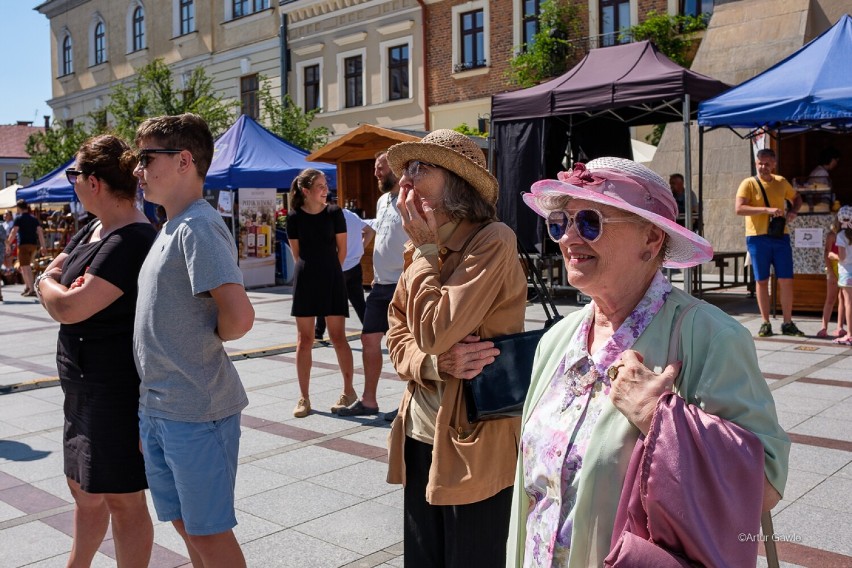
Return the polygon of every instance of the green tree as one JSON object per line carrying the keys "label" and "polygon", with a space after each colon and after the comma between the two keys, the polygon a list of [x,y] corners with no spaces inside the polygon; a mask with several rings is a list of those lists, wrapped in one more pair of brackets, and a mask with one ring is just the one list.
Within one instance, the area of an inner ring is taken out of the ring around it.
{"label": "green tree", "polygon": [[519,52],[510,62],[511,68],[508,74],[511,81],[522,87],[528,87],[564,73],[578,58],[582,53],[583,45],[574,38],[578,38],[581,32],[581,22],[578,6],[568,0],[546,0],[540,5],[539,30],[533,37],[531,43],[520,46]]}
{"label": "green tree", "polygon": [[67,126],[54,122],[52,127],[29,137],[25,144],[26,151],[30,156],[30,162],[22,167],[22,172],[24,176],[36,179],[59,167],[75,155],[81,143],[94,134],[83,125],[75,122],[72,126]]}
{"label": "green tree", "polygon": [[311,151],[326,144],[330,133],[329,129],[325,127],[311,127],[311,122],[320,109],[304,111],[293,101],[289,94],[285,94],[283,102],[276,97],[272,95],[270,82],[266,77],[260,76],[261,86],[258,94],[261,110],[261,121],[269,130],[290,143],[305,150]]}
{"label": "green tree", "polygon": [[235,101],[226,101],[223,96],[215,91],[212,85],[212,80],[201,67],[194,68],[182,90],[176,88],[171,70],[162,59],[156,59],[140,70],[129,83],[116,85],[110,93],[110,102],[106,108],[113,121],[112,129],[118,135],[128,140],[133,140],[137,128],[146,118],[163,115],[176,115],[189,112],[196,113],[205,119],[214,137],[219,135],[232,125],[239,103]]}
{"label": "green tree", "polygon": [[471,127],[466,123],[464,122],[452,129],[456,131],[465,135],[470,136],[480,137],[484,138],[488,136],[488,133],[480,131],[478,128]]}
{"label": "green tree", "polygon": [[669,15],[650,11],[643,22],[629,28],[619,36],[623,39],[632,37],[634,41],[650,40],[663,53],[675,62],[684,67],[689,67],[690,63],[688,56],[695,32],[706,29],[708,20],[702,16]]}

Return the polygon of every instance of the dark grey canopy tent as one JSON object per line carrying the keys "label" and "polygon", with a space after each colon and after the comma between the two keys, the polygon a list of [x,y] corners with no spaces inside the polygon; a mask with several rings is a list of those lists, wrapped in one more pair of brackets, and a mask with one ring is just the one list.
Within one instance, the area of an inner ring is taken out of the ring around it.
{"label": "dark grey canopy tent", "polygon": [[[651,42],[639,42],[591,50],[581,62],[560,77],[527,89],[494,95],[492,101],[491,120],[497,159],[492,161],[500,187],[498,213],[501,219],[514,229],[528,248],[546,240],[537,216],[522,203],[520,193],[528,190],[532,183],[543,178],[555,178],[568,151],[575,161],[588,160],[605,155],[632,158],[628,126],[658,124],[680,121],[684,123],[686,198],[690,197],[689,183],[691,178],[689,123],[697,114],[697,103],[717,95],[729,87],[724,83],[681,67],[662,54]],[[690,203],[685,211],[690,214]]]}

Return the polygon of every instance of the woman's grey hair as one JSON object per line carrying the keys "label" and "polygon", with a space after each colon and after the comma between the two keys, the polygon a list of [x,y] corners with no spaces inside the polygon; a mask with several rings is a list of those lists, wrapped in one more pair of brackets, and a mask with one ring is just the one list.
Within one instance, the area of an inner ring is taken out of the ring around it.
{"label": "woman's grey hair", "polygon": [[476,189],[451,171],[444,169],[445,179],[445,189],[442,202],[442,207],[446,215],[453,221],[460,221],[465,219],[474,222],[493,221],[497,219],[495,206],[484,199]]}

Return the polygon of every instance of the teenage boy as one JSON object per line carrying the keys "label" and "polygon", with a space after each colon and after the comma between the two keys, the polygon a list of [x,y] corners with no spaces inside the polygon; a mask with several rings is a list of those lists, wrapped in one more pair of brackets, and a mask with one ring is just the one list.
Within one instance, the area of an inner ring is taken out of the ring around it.
{"label": "teenage boy", "polygon": [[195,114],[149,118],[138,127],[135,143],[139,150],[139,162],[135,170],[146,200],[164,206],[167,217],[141,269],[134,335],[134,349],[140,377],[140,432],[148,482],[159,520],[171,521],[185,541],[193,567],[245,567],[245,559],[232,530],[235,525],[234,494],[240,434],[240,411],[247,406],[247,397],[236,370],[223,347],[223,342],[240,338],[252,328],[255,313],[245,293],[233,238],[218,213],[202,199],[203,182],[213,156],[213,140],[206,122]]}

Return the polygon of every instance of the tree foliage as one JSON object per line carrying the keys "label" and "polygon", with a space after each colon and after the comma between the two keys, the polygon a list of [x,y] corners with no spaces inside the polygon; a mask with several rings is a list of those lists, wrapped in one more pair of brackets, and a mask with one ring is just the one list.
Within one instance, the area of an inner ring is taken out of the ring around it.
{"label": "tree foliage", "polygon": [[289,94],[285,94],[283,102],[272,95],[270,82],[266,77],[260,76],[261,85],[258,94],[261,110],[261,121],[269,130],[290,143],[305,150],[312,151],[326,144],[330,133],[329,129],[325,127],[311,127],[311,122],[320,109],[304,111],[293,101]]}
{"label": "tree foliage", "polygon": [[212,80],[201,67],[194,68],[182,89],[176,87],[171,70],[162,59],[156,59],[140,70],[129,84],[120,84],[113,87],[106,109],[113,120],[112,129],[116,134],[128,140],[133,140],[138,126],[149,117],[164,115],[175,115],[191,112],[199,115],[204,118],[214,136],[218,136],[233,124],[239,102],[225,100],[223,96],[215,91],[212,85]]}
{"label": "tree foliage", "polygon": [[470,136],[480,137],[484,138],[488,136],[487,132],[483,132],[477,128],[472,127],[464,122],[452,129],[456,131],[465,135]]}
{"label": "tree foliage", "polygon": [[643,22],[627,29],[620,37],[632,37],[634,41],[649,40],[656,45],[659,50],[675,62],[684,67],[689,67],[690,63],[688,56],[692,43],[694,33],[707,28],[707,19],[702,16],[670,15],[650,11]]}
{"label": "tree foliage", "polygon": [[30,156],[30,161],[21,168],[24,176],[36,179],[59,167],[75,155],[83,141],[91,136],[91,132],[81,124],[75,123],[71,126],[60,125],[58,122],[54,122],[53,126],[45,131],[36,133],[30,136],[25,144],[26,151]]}
{"label": "tree foliage", "polygon": [[518,54],[510,61],[511,67],[509,74],[510,80],[521,87],[530,87],[550,78],[564,73],[581,55],[584,47],[578,39],[581,33],[581,20],[578,6],[568,0],[546,0],[540,5],[539,30],[533,37],[531,43],[520,46]]}

